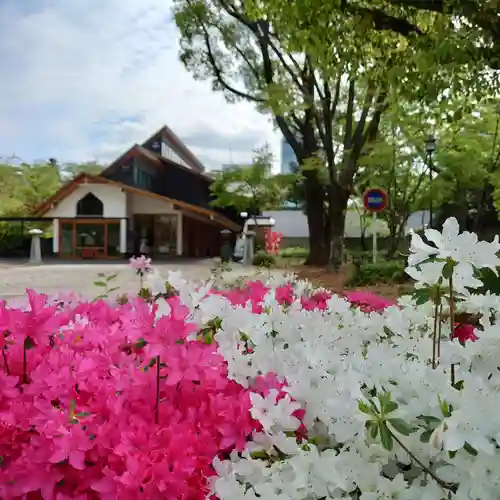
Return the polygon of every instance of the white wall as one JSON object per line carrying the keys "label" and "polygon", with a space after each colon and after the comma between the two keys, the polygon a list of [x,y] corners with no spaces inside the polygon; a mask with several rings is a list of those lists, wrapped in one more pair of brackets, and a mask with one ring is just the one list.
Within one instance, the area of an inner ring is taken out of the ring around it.
{"label": "white wall", "polygon": [[127,217],[127,208],[126,204],[127,198],[126,193],[122,191],[120,187],[103,184],[89,184],[80,184],[75,190],[62,200],[53,208],[47,212],[46,217],[63,218],[72,218],[76,217],[76,207],[79,200],[88,193],[90,192],[102,201],[104,206],[103,216],[107,218],[122,218]]}
{"label": "white wall", "polygon": [[128,196],[129,208],[129,216],[133,214],[162,214],[175,212],[171,203],[164,202],[160,200],[134,193],[130,193]]}
{"label": "white wall", "polygon": [[[308,238],[308,230],[307,219],[304,213],[300,210],[281,210],[277,211],[267,211],[263,212],[264,216],[275,218],[275,225],[272,231],[281,232],[285,238]],[[350,238],[357,238],[361,237],[361,222],[359,214],[356,209],[349,209],[347,212],[345,226],[345,237]],[[377,223],[377,232],[380,236],[384,236],[388,234],[387,224],[378,218]],[[369,219],[365,235],[368,236],[372,234],[371,229],[371,219]]]}

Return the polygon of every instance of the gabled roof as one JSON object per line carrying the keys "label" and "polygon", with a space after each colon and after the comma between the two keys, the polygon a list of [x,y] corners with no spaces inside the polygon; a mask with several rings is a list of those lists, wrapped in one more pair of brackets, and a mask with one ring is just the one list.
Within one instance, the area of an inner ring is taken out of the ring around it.
{"label": "gabled roof", "polygon": [[227,228],[237,231],[241,229],[239,225],[222,215],[212,210],[201,207],[154,193],[149,191],[134,187],[99,176],[82,173],[66,183],[53,195],[47,200],[38,206],[35,211],[36,216],[41,217],[49,211],[53,205],[58,203],[72,193],[81,185],[86,183],[91,184],[105,184],[118,187],[124,191],[170,203],[178,207],[179,210],[187,215],[202,216]]}
{"label": "gabled roof", "polygon": [[118,167],[129,158],[137,156],[144,157],[157,166],[173,166],[176,168],[182,169],[187,171],[210,182],[214,181],[211,177],[202,171],[194,170],[179,164],[172,160],[163,157],[138,144],[135,144],[105,168],[99,175],[104,175]]}
{"label": "gabled roof", "polygon": [[193,168],[199,172],[204,172],[205,169],[204,166],[192,152],[188,148],[185,144],[167,125],[163,125],[162,127],[153,134],[145,141],[141,144],[143,145],[155,137],[159,135],[165,137],[178,155],[182,158],[188,163],[192,165]]}

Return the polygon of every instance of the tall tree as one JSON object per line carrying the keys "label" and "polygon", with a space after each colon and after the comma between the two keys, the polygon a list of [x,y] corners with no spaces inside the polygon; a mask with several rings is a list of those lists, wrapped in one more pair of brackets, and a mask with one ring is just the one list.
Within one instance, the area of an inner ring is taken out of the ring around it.
{"label": "tall tree", "polygon": [[[380,213],[379,217],[386,221],[389,232],[390,243],[388,250],[388,257],[394,256],[399,249],[409,217],[415,211],[428,208],[429,193],[428,168],[423,164],[420,151],[423,147],[424,136],[412,117],[401,114],[402,108],[394,108],[385,117],[382,122],[378,139],[371,145],[370,150],[361,160],[361,167],[356,180],[360,193],[371,187],[381,187],[388,193],[388,204],[385,210]],[[416,142],[411,144],[409,137]]]}
{"label": "tall tree", "polygon": [[493,197],[497,198],[500,168],[500,114],[499,99],[486,99],[470,107],[458,107],[448,123],[444,122],[437,130],[438,148],[436,156],[437,178],[433,183],[432,194],[437,200],[445,204],[447,208],[442,216],[452,213],[458,218],[462,228],[477,231],[481,230],[486,215],[491,220],[486,223],[491,226],[492,219],[489,213],[493,207]]}
{"label": "tall tree", "polygon": [[[389,30],[400,34],[420,44],[426,44],[437,41],[438,55],[445,63],[453,59],[458,64],[483,64],[493,70],[500,70],[500,25],[498,21],[499,7],[498,0],[388,0],[372,0],[368,8],[365,2],[357,0],[341,0],[339,7],[347,14],[364,16],[376,30]],[[426,22],[428,17],[421,15],[432,13],[431,23]]]}
{"label": "tall tree", "polygon": [[[381,52],[369,53],[370,61],[361,61],[357,47],[352,48],[347,40],[344,47],[338,45],[342,30],[340,26],[330,35],[318,18],[289,4],[283,13],[277,8],[279,0],[268,11],[251,2],[242,3],[231,0],[176,0],[176,20],[181,33],[181,60],[197,78],[210,79],[215,90],[221,90],[229,100],[244,99],[255,103],[260,110],[271,114],[277,126],[294,151],[299,164],[302,168],[308,159],[317,157],[322,168],[303,168],[305,205],[309,229],[310,251],[308,263],[327,264],[329,255],[333,268],[342,263],[342,254],[345,214],[358,159],[368,140],[374,136],[387,99],[387,82],[378,78],[383,73],[376,63],[377,58],[386,60],[387,56]],[[390,48],[377,41],[376,46]]]}

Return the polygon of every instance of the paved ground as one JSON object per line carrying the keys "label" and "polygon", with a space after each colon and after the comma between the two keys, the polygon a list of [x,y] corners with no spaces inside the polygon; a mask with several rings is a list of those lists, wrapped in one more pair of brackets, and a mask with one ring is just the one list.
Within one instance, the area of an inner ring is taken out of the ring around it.
{"label": "paved ground", "polygon": [[[53,262],[38,266],[31,266],[25,263],[5,262],[0,262],[0,299],[11,299],[21,297],[25,294],[26,288],[32,288],[39,292],[51,294],[75,291],[84,296],[92,297],[98,294],[100,290],[93,284],[98,278],[97,273],[118,273],[117,279],[113,282],[120,287],[121,292],[136,291],[140,280],[126,263],[65,263]],[[194,281],[200,281],[208,279],[215,264],[213,260],[161,263],[155,266],[165,278],[169,270],[180,271],[185,278]],[[235,281],[243,276],[254,277],[259,276],[259,271],[239,265],[233,265],[230,271],[224,273],[224,281]],[[262,277],[267,277],[267,270],[264,274],[260,273]]]}

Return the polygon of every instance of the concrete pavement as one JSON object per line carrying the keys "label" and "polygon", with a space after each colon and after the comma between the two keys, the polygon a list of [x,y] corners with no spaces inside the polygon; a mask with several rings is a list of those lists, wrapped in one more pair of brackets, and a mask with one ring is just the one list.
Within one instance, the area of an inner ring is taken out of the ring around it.
{"label": "concrete pavement", "polygon": [[[93,297],[99,294],[101,289],[95,286],[94,282],[100,279],[98,273],[112,274],[116,273],[117,277],[113,282],[113,286],[118,286],[121,293],[136,291],[139,285],[139,279],[127,263],[65,263],[53,262],[39,266],[31,266],[27,264],[1,262],[0,267],[0,299],[12,299],[24,296],[26,288],[31,288],[39,292],[50,294],[76,292],[85,297]],[[199,261],[185,261],[162,263],[155,265],[162,276],[167,276],[168,271],[180,271],[185,279],[192,280],[198,282],[207,280],[216,264],[213,260],[203,260]],[[224,282],[234,282],[243,278],[267,278],[269,272],[243,266],[235,263],[223,276]]]}

